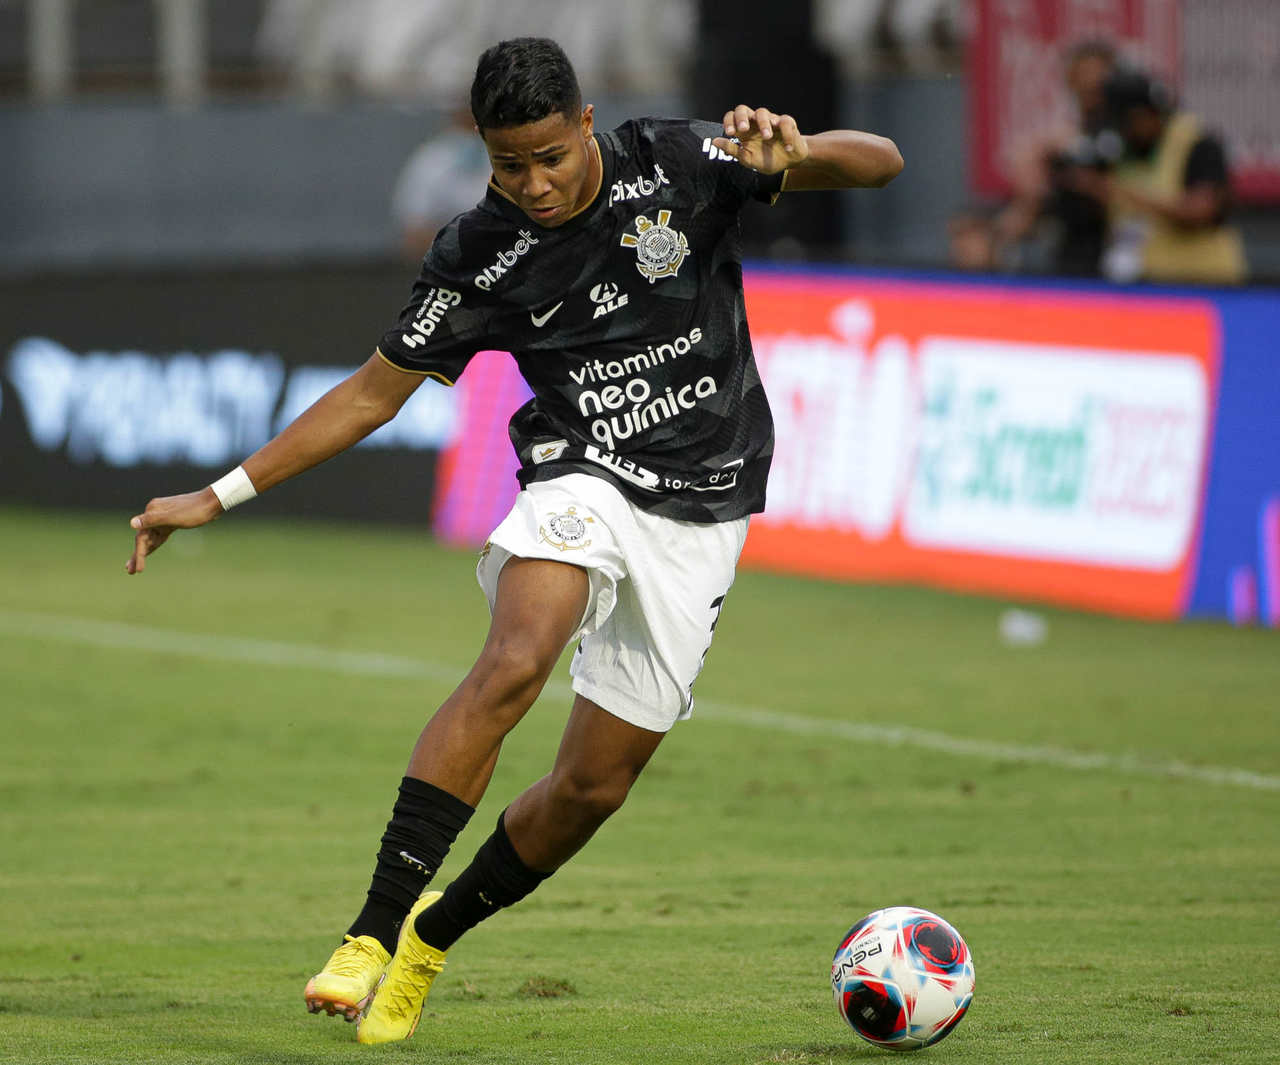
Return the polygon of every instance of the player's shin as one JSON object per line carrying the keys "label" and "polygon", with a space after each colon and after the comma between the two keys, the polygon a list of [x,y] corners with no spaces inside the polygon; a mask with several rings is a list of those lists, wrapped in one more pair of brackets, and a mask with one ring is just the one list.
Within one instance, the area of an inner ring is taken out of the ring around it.
{"label": "player's shin", "polygon": [[553,874],[533,869],[526,865],[516,851],[505,828],[505,812],[500,816],[494,832],[479,849],[471,863],[445,890],[442,898],[417,916],[413,927],[421,941],[444,952],[468,930],[500,910],[523,899]]}
{"label": "player's shin", "polygon": [[408,912],[439,868],[453,843],[475,810],[470,805],[429,783],[405,776],[384,835],[364,907],[349,930],[351,936],[374,936],[390,953],[394,953],[401,924]]}

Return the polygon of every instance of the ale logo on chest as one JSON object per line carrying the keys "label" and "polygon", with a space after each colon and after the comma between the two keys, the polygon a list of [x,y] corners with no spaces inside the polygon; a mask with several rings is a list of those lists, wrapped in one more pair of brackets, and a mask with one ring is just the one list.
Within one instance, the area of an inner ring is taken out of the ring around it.
{"label": "ale logo on chest", "polygon": [[621,291],[616,283],[608,281],[594,285],[590,291],[590,298],[595,305],[593,319],[613,312],[628,304],[629,296]]}
{"label": "ale logo on chest", "polygon": [[663,277],[675,276],[688,253],[688,242],[684,235],[668,225],[671,215],[671,210],[663,209],[658,211],[656,223],[642,214],[635,218],[636,233],[625,232],[619,241],[623,247],[635,247],[637,255],[637,270],[652,283]]}

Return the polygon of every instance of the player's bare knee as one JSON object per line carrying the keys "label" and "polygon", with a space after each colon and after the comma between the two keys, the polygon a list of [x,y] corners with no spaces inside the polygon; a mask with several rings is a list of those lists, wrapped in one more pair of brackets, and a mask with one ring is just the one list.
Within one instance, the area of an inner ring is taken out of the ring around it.
{"label": "player's bare knee", "polygon": [[487,706],[516,706],[521,713],[536,699],[554,662],[548,662],[545,655],[529,642],[518,639],[492,640],[486,644],[468,678]]}

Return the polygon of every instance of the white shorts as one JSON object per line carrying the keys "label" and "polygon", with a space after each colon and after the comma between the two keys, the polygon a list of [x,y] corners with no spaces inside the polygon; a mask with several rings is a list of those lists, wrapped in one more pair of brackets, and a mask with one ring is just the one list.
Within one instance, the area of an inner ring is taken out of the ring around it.
{"label": "white shorts", "polygon": [[693,523],[653,515],[634,505],[606,480],[586,474],[569,474],[550,481],[533,483],[520,493],[510,513],[494,531],[478,565],[477,577],[493,609],[500,571],[510,557],[537,558],[570,563],[586,569],[591,583],[587,607],[575,638],[581,639],[570,669],[574,690],[619,718],[644,729],[663,732],[692,712],[692,687],[707,654],[723,600],[730,587],[747,532],[748,518],[713,524]]}

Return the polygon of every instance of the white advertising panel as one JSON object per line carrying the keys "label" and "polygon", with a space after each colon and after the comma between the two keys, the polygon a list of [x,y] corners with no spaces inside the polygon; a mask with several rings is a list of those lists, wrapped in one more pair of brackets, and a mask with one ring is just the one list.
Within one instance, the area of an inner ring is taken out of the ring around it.
{"label": "white advertising panel", "polygon": [[917,460],[902,524],[906,540],[914,545],[1162,570],[1178,564],[1195,530],[1209,413],[1208,384],[1202,364],[1188,355],[1083,348],[932,335],[919,348],[922,406]]}

